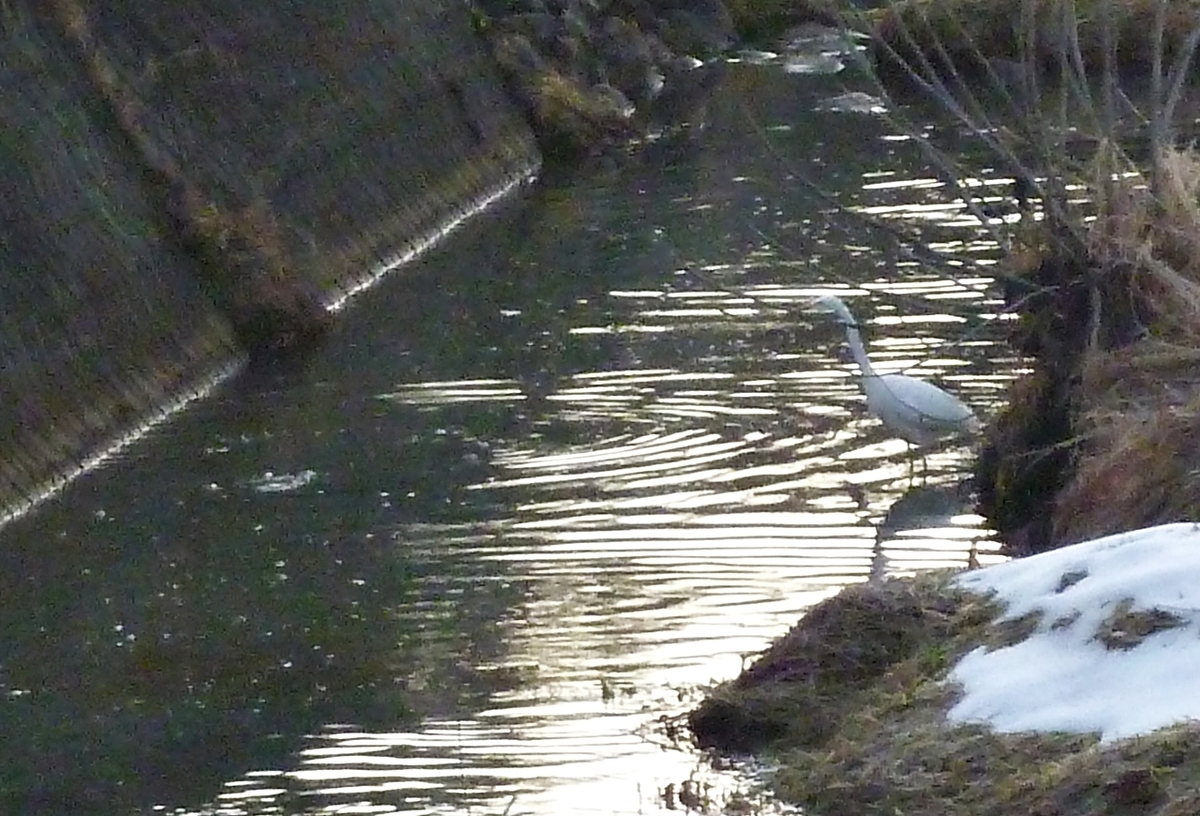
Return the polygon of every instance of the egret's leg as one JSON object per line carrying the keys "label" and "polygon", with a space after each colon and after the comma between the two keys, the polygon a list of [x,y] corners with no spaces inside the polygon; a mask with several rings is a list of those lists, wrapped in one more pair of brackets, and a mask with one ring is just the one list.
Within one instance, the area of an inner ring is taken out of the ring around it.
{"label": "egret's leg", "polygon": [[888,563],[887,559],[883,546],[883,539],[878,528],[876,531],[876,538],[873,550],[870,570],[868,582],[877,584],[882,582],[886,576]]}
{"label": "egret's leg", "polygon": [[980,568],[980,564],[978,560],[978,540],[973,539],[970,548],[968,555],[967,568],[972,570]]}

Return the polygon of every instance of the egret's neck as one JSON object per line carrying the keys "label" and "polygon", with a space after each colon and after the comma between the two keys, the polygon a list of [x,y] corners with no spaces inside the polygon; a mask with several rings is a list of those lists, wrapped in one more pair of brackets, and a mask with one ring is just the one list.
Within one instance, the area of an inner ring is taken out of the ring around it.
{"label": "egret's neck", "polygon": [[864,377],[873,377],[875,373],[866,352],[857,324],[852,321],[841,321],[845,329],[848,343],[852,354]]}

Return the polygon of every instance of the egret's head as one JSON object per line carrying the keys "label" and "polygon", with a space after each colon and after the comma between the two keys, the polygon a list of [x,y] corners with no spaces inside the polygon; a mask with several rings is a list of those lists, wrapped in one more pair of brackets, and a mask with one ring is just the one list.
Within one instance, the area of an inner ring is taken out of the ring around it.
{"label": "egret's head", "polygon": [[841,299],[833,295],[822,295],[813,298],[806,304],[805,310],[811,312],[833,314],[841,324],[852,326],[857,325],[852,314]]}

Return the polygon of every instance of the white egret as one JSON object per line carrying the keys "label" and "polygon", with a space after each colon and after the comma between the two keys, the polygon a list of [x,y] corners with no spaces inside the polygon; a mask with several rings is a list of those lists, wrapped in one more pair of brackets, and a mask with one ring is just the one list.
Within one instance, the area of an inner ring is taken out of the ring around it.
{"label": "white egret", "polygon": [[897,436],[911,445],[924,446],[944,438],[977,432],[982,425],[970,409],[957,398],[933,384],[911,376],[893,373],[877,374],[866,352],[854,317],[842,300],[831,294],[812,299],[807,310],[833,314],[846,331],[847,342],[862,375],[861,381],[869,412],[877,417]]}

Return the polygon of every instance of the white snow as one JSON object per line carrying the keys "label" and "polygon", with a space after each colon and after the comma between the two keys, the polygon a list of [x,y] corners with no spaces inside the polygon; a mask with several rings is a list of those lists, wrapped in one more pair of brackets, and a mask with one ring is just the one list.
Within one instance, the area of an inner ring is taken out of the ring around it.
{"label": "white snow", "polygon": [[[962,687],[965,696],[948,713],[953,722],[984,722],[999,731],[1046,731],[1099,732],[1104,742],[1142,734],[1183,720],[1200,719],[1200,524],[1177,523],[1111,536],[965,573],[956,579],[961,587],[984,595],[992,591],[1007,604],[1006,620],[1039,611],[1043,614],[1034,634],[1021,643],[991,651],[979,648],[962,657],[948,678]],[[1095,637],[1100,625],[1125,601],[1132,602],[1131,612],[1161,610],[1182,619],[1180,626],[1151,634],[1131,649],[1109,649]]]}

